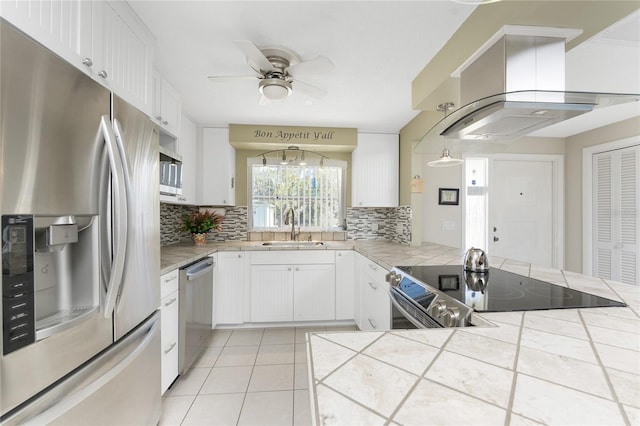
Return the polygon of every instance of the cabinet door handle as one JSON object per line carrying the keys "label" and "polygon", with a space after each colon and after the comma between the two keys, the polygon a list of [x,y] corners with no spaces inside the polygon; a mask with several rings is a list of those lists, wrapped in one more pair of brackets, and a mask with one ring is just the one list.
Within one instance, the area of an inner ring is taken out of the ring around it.
{"label": "cabinet door handle", "polygon": [[161,122],[165,125],[168,125],[168,121],[166,120],[165,120]]}
{"label": "cabinet door handle", "polygon": [[85,58],[80,62],[84,65],[88,67],[92,67],[93,63],[91,59],[89,58]]}
{"label": "cabinet door handle", "polygon": [[164,282],[167,283],[175,280],[176,278],[177,280],[177,276],[173,275],[175,276],[173,276],[170,278],[165,279]]}
{"label": "cabinet door handle", "polygon": [[297,267],[296,266],[295,271],[299,271],[301,270]]}
{"label": "cabinet door handle", "polygon": [[341,257],[342,255],[342,253],[338,253],[337,256]]}
{"label": "cabinet door handle", "polygon": [[290,267],[289,266],[287,270],[290,271],[293,269]]}
{"label": "cabinet door handle", "polygon": [[373,290],[377,290],[377,286],[373,283],[372,282],[368,282],[369,285]]}
{"label": "cabinet door handle", "polygon": [[234,177],[231,177],[231,189],[234,189],[235,180]]}
{"label": "cabinet door handle", "polygon": [[160,116],[156,116],[156,119],[161,122],[162,122],[162,117]]}
{"label": "cabinet door handle", "polygon": [[171,299],[168,303],[167,301],[164,305],[165,307],[169,306],[174,303],[176,302],[177,298],[175,298]]}
{"label": "cabinet door handle", "polygon": [[168,349],[164,350],[164,354],[166,355],[167,354],[172,350],[173,350],[176,345],[176,342],[173,342]]}
{"label": "cabinet door handle", "polygon": [[104,79],[106,79],[108,77],[108,73],[104,70],[103,70],[99,72],[98,71],[98,76],[99,76]]}
{"label": "cabinet door handle", "polygon": [[375,322],[371,319],[369,318],[367,319],[369,323],[372,327],[372,328],[376,329],[376,325]]}
{"label": "cabinet door handle", "polygon": [[378,269],[377,266],[376,266],[372,264],[367,265],[373,270],[376,271]]}

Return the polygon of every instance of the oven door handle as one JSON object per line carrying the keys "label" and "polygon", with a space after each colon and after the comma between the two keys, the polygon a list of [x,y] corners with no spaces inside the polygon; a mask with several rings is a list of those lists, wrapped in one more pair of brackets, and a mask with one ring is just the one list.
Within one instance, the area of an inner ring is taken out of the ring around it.
{"label": "oven door handle", "polygon": [[395,298],[395,296],[402,297],[393,287],[390,287],[388,291],[391,302],[396,309],[409,321],[419,329],[423,329],[428,328],[425,324],[423,324],[417,320],[400,305]]}

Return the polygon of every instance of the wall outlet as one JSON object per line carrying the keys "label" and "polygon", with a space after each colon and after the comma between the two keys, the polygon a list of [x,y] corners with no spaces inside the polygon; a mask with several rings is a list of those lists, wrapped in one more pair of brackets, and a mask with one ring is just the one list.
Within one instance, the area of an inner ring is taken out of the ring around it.
{"label": "wall outlet", "polygon": [[371,226],[371,230],[375,232],[377,232],[379,228],[379,225],[376,223],[372,223]]}

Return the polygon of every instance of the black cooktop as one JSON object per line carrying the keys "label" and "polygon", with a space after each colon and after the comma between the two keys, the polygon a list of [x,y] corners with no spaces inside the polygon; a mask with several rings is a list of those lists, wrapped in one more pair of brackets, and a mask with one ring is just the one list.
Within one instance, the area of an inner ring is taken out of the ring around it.
{"label": "black cooktop", "polygon": [[[497,269],[490,269],[488,273],[474,273],[463,271],[462,265],[446,265],[444,266],[398,266],[397,268],[419,281],[441,291],[473,308],[478,312],[498,312],[574,308],[627,306],[623,303],[536,279]],[[419,288],[412,291],[419,292]],[[421,297],[417,294],[411,296]]]}

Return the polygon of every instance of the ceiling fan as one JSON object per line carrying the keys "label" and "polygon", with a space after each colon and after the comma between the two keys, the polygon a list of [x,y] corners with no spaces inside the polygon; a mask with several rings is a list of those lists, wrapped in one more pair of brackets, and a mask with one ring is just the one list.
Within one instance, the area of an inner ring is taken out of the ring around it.
{"label": "ceiling fan", "polygon": [[243,40],[234,42],[245,55],[248,65],[257,73],[253,75],[221,76],[209,76],[209,81],[220,82],[247,79],[258,79],[258,87],[260,95],[259,104],[265,104],[284,101],[294,90],[311,97],[320,99],[326,95],[328,91],[298,80],[299,77],[308,74],[313,74],[329,72],[334,69],[332,62],[324,56],[319,56],[313,59],[304,61],[295,53],[287,49],[279,47],[269,47],[259,48],[250,41]]}

